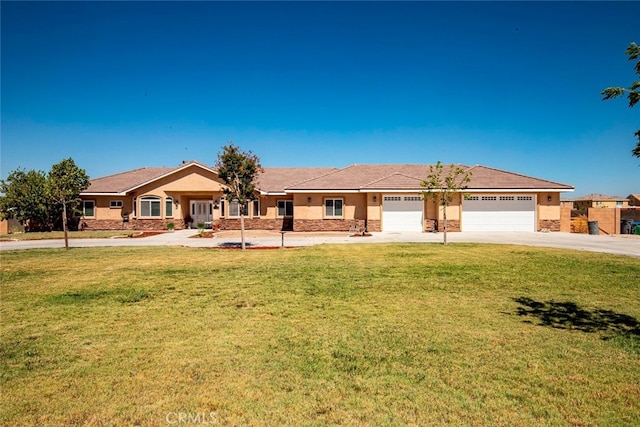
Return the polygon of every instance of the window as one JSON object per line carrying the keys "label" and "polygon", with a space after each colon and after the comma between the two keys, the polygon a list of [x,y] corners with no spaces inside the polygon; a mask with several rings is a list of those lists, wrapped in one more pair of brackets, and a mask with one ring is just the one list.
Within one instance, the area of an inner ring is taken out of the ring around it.
{"label": "window", "polygon": [[82,212],[82,216],[85,217],[95,217],[95,201],[89,200],[83,200],[80,207]]}
{"label": "window", "polygon": [[173,217],[173,201],[172,197],[167,197],[165,200],[165,216],[168,217]]}
{"label": "window", "polygon": [[132,217],[135,218],[136,218],[137,214],[137,198],[134,197],[132,207],[133,205],[132,212]]}
{"label": "window", "polygon": [[225,199],[221,199],[220,202],[220,217],[224,218],[226,214],[225,209]]}
{"label": "window", "polygon": [[252,210],[251,215],[254,217],[259,217],[260,215],[260,209],[259,200],[254,200],[252,203]]}
{"label": "window", "polygon": [[123,203],[122,200],[111,200],[110,203],[110,208],[121,208],[123,207]]}
{"label": "window", "polygon": [[515,197],[513,196],[500,196],[499,200],[502,201],[514,201],[515,199]]}
{"label": "window", "polygon": [[325,217],[343,217],[343,199],[325,199]]}
{"label": "window", "polygon": [[384,201],[400,201],[402,200],[400,196],[385,196],[384,199]]}
{"label": "window", "polygon": [[405,196],[404,199],[404,201],[421,201],[423,200],[421,196]]}
{"label": "window", "polygon": [[293,216],[293,201],[291,200],[278,200],[277,203],[277,216],[280,217],[289,217]]}
{"label": "window", "polygon": [[234,201],[229,201],[229,217],[239,217],[241,213],[240,209],[240,205],[238,201],[232,200]]}
{"label": "window", "polygon": [[517,199],[519,201],[531,201],[533,200],[533,196],[518,196]]}
{"label": "window", "polygon": [[495,196],[482,196],[481,199],[483,201],[496,201],[497,199],[497,197]]}
{"label": "window", "polygon": [[480,200],[479,196],[469,196],[464,198],[467,200],[474,201],[478,201]]}
{"label": "window", "polygon": [[161,201],[159,197],[153,196],[147,196],[141,198],[140,203],[140,217],[161,217]]}
{"label": "window", "polygon": [[623,201],[616,201],[616,206],[623,206]]}

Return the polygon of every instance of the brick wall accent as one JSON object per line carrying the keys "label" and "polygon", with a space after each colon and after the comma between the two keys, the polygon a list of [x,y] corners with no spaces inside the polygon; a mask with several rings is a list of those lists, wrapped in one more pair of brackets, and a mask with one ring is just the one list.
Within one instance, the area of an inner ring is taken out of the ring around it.
{"label": "brick wall accent", "polygon": [[539,227],[538,231],[545,229],[552,232],[561,231],[561,220],[540,220],[539,223]]}
{"label": "brick wall accent", "polygon": [[[293,222],[291,218],[267,219],[245,218],[245,230],[262,230],[293,231]],[[241,230],[240,218],[223,218],[217,221],[220,230]]]}
{"label": "brick wall accent", "polygon": [[[448,218],[447,223],[447,231],[450,232],[460,232],[461,230],[461,224],[459,220],[449,220]],[[444,221],[439,221],[438,224],[438,231],[444,231]]]}
{"label": "brick wall accent", "polygon": [[87,230],[165,230],[167,229],[166,225],[170,222],[174,223],[176,229],[181,229],[185,228],[182,220],[160,219],[131,219],[127,222],[123,222],[122,220],[108,220],[84,219],[80,221],[79,228]]}
{"label": "brick wall accent", "polygon": [[364,230],[365,220],[356,220],[352,219],[348,220],[333,219],[329,220],[293,220],[293,231],[301,232],[320,231],[349,231],[352,226],[359,226],[360,230]]}
{"label": "brick wall accent", "polygon": [[381,220],[367,220],[366,223],[366,228],[368,232],[380,232],[381,230]]}
{"label": "brick wall accent", "polygon": [[[437,221],[434,219],[425,219],[424,222],[423,226],[423,230],[426,232],[432,232],[437,231]],[[450,221],[447,222],[450,224]]]}

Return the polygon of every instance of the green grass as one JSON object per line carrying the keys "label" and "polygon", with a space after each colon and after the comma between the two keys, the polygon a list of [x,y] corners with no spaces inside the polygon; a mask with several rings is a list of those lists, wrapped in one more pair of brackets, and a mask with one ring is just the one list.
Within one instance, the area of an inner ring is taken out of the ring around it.
{"label": "green grass", "polygon": [[[141,233],[138,231],[123,230],[119,231],[68,231],[68,239],[106,238],[117,237],[126,237],[131,235]],[[35,240],[58,239],[64,239],[64,231],[53,231],[51,232],[28,232],[5,234],[0,234],[0,239],[23,240]]]}
{"label": "green grass", "polygon": [[175,425],[179,419],[228,425],[578,425],[640,425],[640,259],[564,250],[495,245],[365,244],[361,245],[326,245],[288,250],[244,251],[178,248],[101,248],[2,252],[1,257],[0,425]]}

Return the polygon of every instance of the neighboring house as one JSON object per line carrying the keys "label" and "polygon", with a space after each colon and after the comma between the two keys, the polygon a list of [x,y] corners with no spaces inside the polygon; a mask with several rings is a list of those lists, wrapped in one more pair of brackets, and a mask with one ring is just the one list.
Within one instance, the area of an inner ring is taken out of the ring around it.
{"label": "neighboring house", "polygon": [[561,198],[560,202],[560,206],[564,208],[569,208],[574,209],[574,199]]}
{"label": "neighboring house", "polygon": [[575,209],[580,210],[584,210],[590,208],[617,208],[628,207],[629,203],[628,199],[623,197],[605,195],[601,194],[591,194],[573,199]]}
{"label": "neighboring house", "polygon": [[640,193],[635,193],[627,196],[627,198],[629,201],[629,206],[640,207]]}
{"label": "neighboring house", "polygon": [[[340,168],[267,168],[258,176],[256,199],[246,207],[245,226],[249,229],[309,231],[346,231],[354,229],[391,232],[412,231],[429,231],[442,228],[442,209],[423,199],[420,184],[430,174],[429,165],[356,165]],[[83,216],[81,226],[92,229],[163,229],[171,221],[179,229],[191,224],[203,223],[225,229],[239,229],[240,205],[223,199],[224,182],[217,176],[215,168],[192,160],[177,167],[143,168],[91,180],[91,187],[81,194]],[[534,231],[542,229],[560,230],[560,192],[574,191],[572,186],[478,165],[463,168],[473,173],[464,197],[459,194],[447,209],[448,231]]]}

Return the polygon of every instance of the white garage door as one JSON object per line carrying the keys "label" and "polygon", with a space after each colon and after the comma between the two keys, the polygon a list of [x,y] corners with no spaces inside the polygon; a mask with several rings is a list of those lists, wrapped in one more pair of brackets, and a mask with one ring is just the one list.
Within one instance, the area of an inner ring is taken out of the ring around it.
{"label": "white garage door", "polygon": [[384,196],[383,201],[383,219],[382,230],[386,232],[422,232],[423,228],[423,201],[420,195],[403,196]]}
{"label": "white garage door", "polygon": [[475,195],[463,201],[462,218],[462,231],[535,231],[535,199],[533,195]]}

